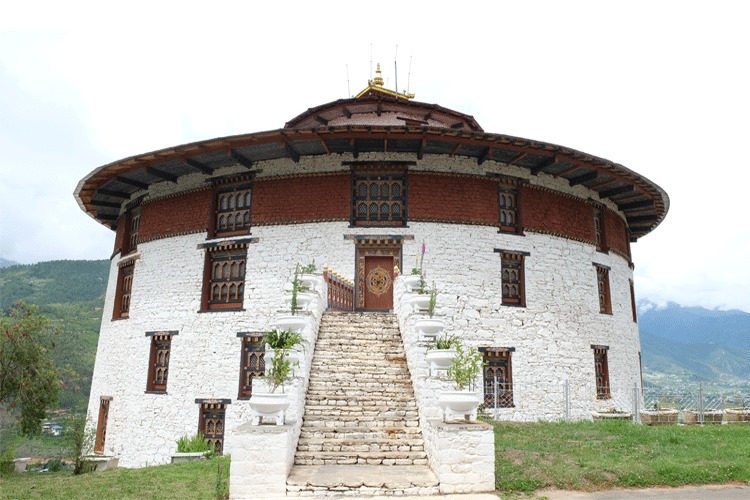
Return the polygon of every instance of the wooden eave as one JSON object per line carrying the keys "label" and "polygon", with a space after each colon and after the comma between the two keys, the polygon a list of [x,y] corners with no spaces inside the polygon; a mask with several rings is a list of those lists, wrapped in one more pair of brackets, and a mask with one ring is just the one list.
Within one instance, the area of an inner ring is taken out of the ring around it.
{"label": "wooden eave", "polygon": [[207,177],[216,169],[232,165],[241,165],[249,169],[259,162],[283,158],[299,163],[304,157],[348,153],[357,157],[360,153],[393,151],[413,154],[420,159],[427,155],[452,155],[476,159],[477,174],[483,174],[486,161],[494,161],[528,169],[533,175],[548,174],[567,181],[572,185],[581,185],[597,193],[600,199],[608,198],[618,206],[628,222],[632,238],[637,239],[653,230],[664,219],[669,207],[669,198],[664,190],[651,181],[619,164],[565,147],[501,134],[418,126],[399,127],[354,125],[303,129],[288,128],[219,138],[182,145],[123,159],[97,168],[80,181],[75,191],[75,195],[82,209],[101,223],[111,227],[116,220],[123,204],[139,192],[144,193],[150,185],[159,182],[176,182],[181,176],[198,173]]}

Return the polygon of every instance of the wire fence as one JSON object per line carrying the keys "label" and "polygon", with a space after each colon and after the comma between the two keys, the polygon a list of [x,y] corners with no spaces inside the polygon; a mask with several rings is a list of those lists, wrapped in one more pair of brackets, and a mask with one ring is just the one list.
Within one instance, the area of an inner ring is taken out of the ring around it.
{"label": "wire fence", "polygon": [[721,393],[704,391],[702,385],[686,387],[681,390],[668,390],[650,387],[642,388],[637,384],[630,387],[597,387],[595,393],[593,384],[581,386],[565,381],[559,383],[531,384],[510,383],[500,377],[485,379],[484,384],[476,388],[483,392],[482,413],[496,420],[531,421],[607,420],[611,419],[630,420],[650,425],[689,424],[750,423],[750,393]]}

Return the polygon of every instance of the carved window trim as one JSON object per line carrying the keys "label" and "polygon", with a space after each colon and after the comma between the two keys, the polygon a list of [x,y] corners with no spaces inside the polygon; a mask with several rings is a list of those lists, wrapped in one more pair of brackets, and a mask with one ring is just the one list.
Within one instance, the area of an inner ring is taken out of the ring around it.
{"label": "carved window trim", "polygon": [[[243,174],[226,176],[211,179],[214,185],[214,193],[212,198],[211,217],[209,224],[209,237],[225,237],[250,234],[252,222],[252,206],[254,173],[247,173]],[[228,223],[230,216],[232,221]]]}
{"label": "carved window trim", "polygon": [[122,261],[118,264],[118,274],[113,311],[113,319],[125,319],[129,318],[135,265],[135,259],[129,258]]}
{"label": "carved window trim", "polygon": [[224,444],[224,434],[226,419],[226,407],[231,401],[227,399],[196,399],[194,402],[200,405],[199,410],[198,432],[202,434],[209,445],[215,451],[220,454],[223,452]]}
{"label": "carved window trim", "polygon": [[405,167],[383,166],[352,166],[352,183],[351,187],[352,199],[350,222],[350,226],[381,227],[405,227],[408,219],[407,215],[408,183],[407,169]]}
{"label": "carved window trim", "polygon": [[500,249],[495,249],[495,252],[499,253],[501,258],[501,304],[507,306],[525,307],[525,257],[530,256],[529,252],[523,252],[511,251]]}
{"label": "carved window trim", "polygon": [[242,343],[241,354],[238,399],[249,399],[252,395],[252,382],[255,377],[263,376],[265,372],[265,344],[263,341],[263,332],[241,332],[236,335],[241,338]]}
{"label": "carved window trim", "polygon": [[610,268],[606,266],[594,263],[594,267],[596,268],[597,282],[597,291],[599,303],[599,312],[602,314],[612,314],[611,296],[610,292],[609,273]]}
{"label": "carved window trim", "polygon": [[206,248],[204,276],[201,311],[242,310],[244,301],[246,268],[247,264],[247,243],[237,244],[229,241],[227,245],[218,244],[214,246]]}
{"label": "carved window trim", "polygon": [[606,207],[597,203],[593,203],[593,218],[595,242],[596,250],[603,253],[609,253],[609,248],[605,225],[605,218],[604,214],[606,210]]}
{"label": "carved window trim", "polygon": [[95,439],[94,453],[99,454],[103,454],[106,441],[106,437],[109,411],[112,397],[108,396],[101,396],[97,423],[97,427]]}
{"label": "carved window trim", "polygon": [[151,337],[151,343],[149,361],[149,365],[146,393],[166,394],[169,365],[169,359],[171,356],[171,341],[173,336],[179,333],[176,331],[155,331],[146,333],[146,337]]}
{"label": "carved window trim", "polygon": [[[480,347],[479,350],[483,356],[483,387],[484,403],[487,408],[508,408],[515,407],[513,391],[512,368],[512,354],[516,349],[512,347]],[[498,379],[497,400],[495,398],[495,375],[499,375]]]}
{"label": "carved window trim", "polygon": [[601,345],[591,345],[594,355],[595,379],[597,399],[610,399],[611,395],[609,374],[608,365],[608,353],[609,347]]}
{"label": "carved window trim", "polygon": [[496,174],[487,174],[498,179],[497,199],[498,205],[498,232],[502,233],[523,235],[524,231],[523,227],[521,205],[522,191],[521,186],[527,182],[523,179],[517,178],[509,176]]}

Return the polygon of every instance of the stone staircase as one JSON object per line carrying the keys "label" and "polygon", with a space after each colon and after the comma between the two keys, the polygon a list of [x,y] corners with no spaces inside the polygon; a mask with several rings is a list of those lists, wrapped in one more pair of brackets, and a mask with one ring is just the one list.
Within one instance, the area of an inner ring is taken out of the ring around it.
{"label": "stone staircase", "polygon": [[396,316],[385,313],[326,313],[322,318],[312,366],[302,426],[293,468],[287,482],[287,491],[290,495],[425,495],[438,493],[438,481],[429,469],[418,418],[418,412],[404,353]]}

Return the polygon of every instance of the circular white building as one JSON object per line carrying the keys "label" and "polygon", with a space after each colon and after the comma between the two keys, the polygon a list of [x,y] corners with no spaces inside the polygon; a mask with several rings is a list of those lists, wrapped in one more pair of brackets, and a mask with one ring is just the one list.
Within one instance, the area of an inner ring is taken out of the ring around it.
{"label": "circular white building", "polygon": [[[619,164],[560,146],[483,131],[473,117],[387,90],[378,77],[359,95],[308,109],[280,129],[207,140],[130,157],[95,169],[79,183],[74,193],[83,211],[117,232],[89,404],[90,425],[97,428],[97,452],[119,456],[121,466],[140,466],[167,462],[179,437],[202,431],[219,447],[236,452],[235,429],[250,419],[249,402],[254,376],[261,374],[259,335],[274,327],[290,296],[286,290],[297,263],[327,265],[339,274],[336,299],[352,300],[355,312],[392,312],[397,316],[421,419],[440,415],[434,391],[446,381],[429,373],[405,285],[397,270],[409,275],[425,242],[423,272],[438,291],[436,314],[463,344],[479,348],[487,362],[479,388],[484,394],[486,411],[504,420],[587,419],[595,410],[631,410],[640,386],[640,344],[634,304],[630,244],[654,229],[665,217],[670,200],[659,186]],[[306,350],[289,392],[294,400],[286,419],[302,424],[309,381],[316,371],[316,339],[322,338],[321,313],[333,303],[321,278],[304,313]],[[342,349],[338,367],[355,361]],[[350,281],[353,296],[345,299]]]}

